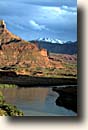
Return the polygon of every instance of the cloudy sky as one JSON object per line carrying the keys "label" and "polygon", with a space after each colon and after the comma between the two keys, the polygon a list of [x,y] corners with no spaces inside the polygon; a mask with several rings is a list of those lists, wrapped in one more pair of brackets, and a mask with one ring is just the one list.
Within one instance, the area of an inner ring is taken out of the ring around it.
{"label": "cloudy sky", "polygon": [[59,39],[63,41],[70,40],[77,40],[77,1],[75,0],[0,0],[0,19],[4,19],[6,21],[7,27],[10,31],[23,38],[24,39],[29,40],[36,39],[42,37],[47,37],[55,39],[55,38]]}

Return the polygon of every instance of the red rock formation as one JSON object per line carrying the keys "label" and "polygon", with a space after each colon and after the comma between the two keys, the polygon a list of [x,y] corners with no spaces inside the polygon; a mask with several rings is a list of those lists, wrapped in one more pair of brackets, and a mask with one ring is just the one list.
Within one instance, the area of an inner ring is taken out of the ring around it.
{"label": "red rock formation", "polygon": [[0,29],[4,31],[1,31],[0,36],[0,43],[1,47],[0,52],[0,67],[7,66],[14,66],[18,69],[16,71],[22,74],[27,74],[25,73],[29,74],[28,73],[30,74],[31,70],[33,70],[38,67],[45,68],[53,68],[51,67],[58,68],[62,68],[62,66],[60,62],[51,60],[49,59],[48,54],[46,49],[41,49],[40,51],[37,45],[37,44],[30,43],[16,36],[10,32],[6,29],[5,23],[3,22],[0,23],[4,23],[0,25]]}
{"label": "red rock formation", "polygon": [[42,56],[46,56],[47,57],[48,56],[47,51],[46,49],[42,49],[41,48],[40,53]]}

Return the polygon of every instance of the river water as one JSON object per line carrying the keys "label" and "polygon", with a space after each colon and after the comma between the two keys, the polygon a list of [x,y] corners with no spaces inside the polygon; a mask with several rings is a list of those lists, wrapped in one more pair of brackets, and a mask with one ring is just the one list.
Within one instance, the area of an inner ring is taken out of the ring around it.
{"label": "river water", "polygon": [[37,87],[23,88],[25,87],[20,88],[16,87],[18,88],[4,88],[0,89],[5,97],[6,102],[10,103],[11,104],[16,105],[18,109],[22,110],[24,112],[24,116],[76,116],[77,114],[70,110],[66,109],[63,107],[57,106],[55,102],[58,96],[59,96],[56,92],[52,91],[52,88],[50,87]]}

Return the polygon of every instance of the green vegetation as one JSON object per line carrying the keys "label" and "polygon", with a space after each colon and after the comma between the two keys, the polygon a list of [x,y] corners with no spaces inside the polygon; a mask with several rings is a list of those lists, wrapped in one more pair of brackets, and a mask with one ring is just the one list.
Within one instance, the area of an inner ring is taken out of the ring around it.
{"label": "green vegetation", "polygon": [[[64,77],[69,78],[77,78],[77,65],[76,64],[68,63],[63,63],[63,68],[57,68],[53,67],[49,68],[37,67],[33,68],[31,67],[27,68],[23,68],[23,71],[24,69],[26,73],[27,71],[30,75],[31,76],[38,76],[42,77],[40,76],[45,77],[51,77],[56,78],[54,77],[59,78],[66,78]],[[20,71],[22,71],[22,68],[20,68]]]}
{"label": "green vegetation", "polygon": [[16,85],[12,84],[0,84],[0,88],[11,88],[18,87]]}
{"label": "green vegetation", "polygon": [[4,97],[2,93],[0,91],[0,105],[3,100],[4,102]]}
{"label": "green vegetation", "polygon": [[[69,78],[77,78],[77,69],[75,68],[77,68],[75,64],[64,64],[64,68],[45,68],[41,69],[43,73],[44,76],[47,77],[51,77],[62,78],[66,78],[64,77]],[[37,70],[36,69],[36,71],[37,71]]]}
{"label": "green vegetation", "polygon": [[0,116],[23,116],[23,112],[17,109],[17,107],[10,104],[8,104],[5,102],[3,94],[0,92]]}

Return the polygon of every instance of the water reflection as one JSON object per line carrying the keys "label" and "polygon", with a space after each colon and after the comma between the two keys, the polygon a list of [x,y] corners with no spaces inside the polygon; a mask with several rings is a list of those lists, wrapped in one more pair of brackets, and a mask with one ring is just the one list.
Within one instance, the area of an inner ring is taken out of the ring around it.
{"label": "water reflection", "polygon": [[17,106],[17,107],[23,111],[26,116],[60,116],[64,115],[65,117],[65,115],[74,116],[75,114],[75,113],[64,108],[56,106],[56,103],[55,102],[58,96],[58,94],[57,93],[52,91],[52,88],[47,88],[41,87],[43,88],[37,87],[38,88],[34,87],[36,88],[32,87],[34,88],[4,88],[0,89],[5,97],[5,99],[7,102]]}
{"label": "water reflection", "polygon": [[39,100],[40,102],[44,102],[48,94],[49,90],[48,88],[44,89],[46,88],[25,88],[27,89],[23,88],[4,88],[0,89],[1,92],[2,90],[3,95],[5,95],[5,99],[9,104],[9,102],[13,102],[15,100],[22,100],[27,101],[31,100],[32,101]]}

